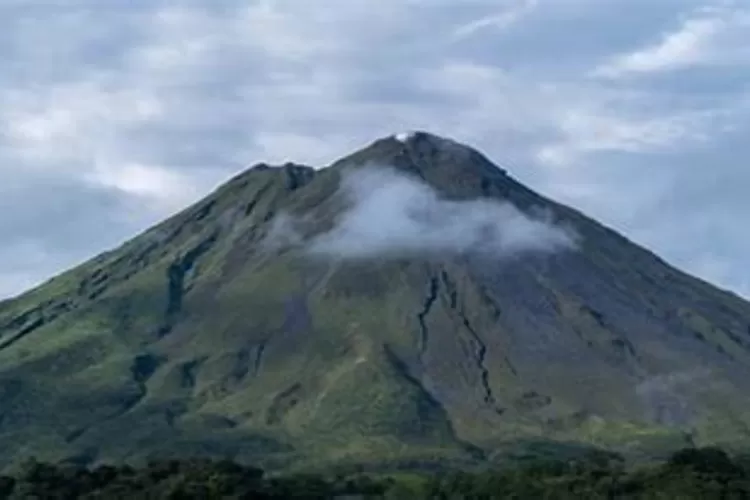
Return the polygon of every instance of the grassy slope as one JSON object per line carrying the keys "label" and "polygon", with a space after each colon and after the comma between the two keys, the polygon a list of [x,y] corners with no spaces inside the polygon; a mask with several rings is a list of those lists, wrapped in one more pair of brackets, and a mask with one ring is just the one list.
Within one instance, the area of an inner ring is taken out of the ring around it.
{"label": "grassy slope", "polygon": [[[749,402],[738,381],[747,373],[749,307],[744,301],[676,271],[652,255],[571,210],[539,198],[475,156],[420,148],[406,152],[393,141],[384,141],[318,174],[302,167],[258,168],[237,177],[211,196],[118,249],[101,256],[0,307],[0,439],[4,461],[30,454],[52,459],[136,459],[151,454],[222,454],[279,465],[394,460],[476,460],[481,454],[471,443],[482,445],[490,457],[515,448],[536,449],[539,438],[635,448],[672,448],[685,443],[687,430],[704,442],[745,439]],[[318,262],[262,246],[274,216],[284,212],[311,214],[310,231],[325,230],[342,203],[334,194],[341,172],[375,158],[416,172],[454,198],[482,194],[509,199],[521,207],[547,205],[583,234],[584,248],[573,258],[523,264],[490,278],[462,259],[355,263]],[[667,396],[675,398],[675,388],[657,377],[693,373],[679,386],[678,397],[692,402],[690,427],[653,418],[634,385],[667,386]],[[690,371],[703,363],[710,369],[706,376]],[[563,339],[559,347],[545,339],[545,335]]]}

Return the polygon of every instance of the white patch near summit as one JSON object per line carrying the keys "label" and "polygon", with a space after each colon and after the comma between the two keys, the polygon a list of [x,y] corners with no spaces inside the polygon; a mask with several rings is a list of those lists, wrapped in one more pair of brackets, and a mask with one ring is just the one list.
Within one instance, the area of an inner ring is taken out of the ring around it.
{"label": "white patch near summit", "polygon": [[411,130],[398,133],[393,135],[395,139],[403,143],[405,143],[415,138],[419,134],[423,134],[431,140],[434,144],[438,144],[444,146],[449,146],[454,147],[465,148],[467,147],[451,139],[433,134],[428,133],[417,130]]}
{"label": "white patch near summit", "polygon": [[406,132],[401,132],[394,135],[395,139],[401,142],[405,142],[414,137],[416,133],[413,131],[408,131]]}

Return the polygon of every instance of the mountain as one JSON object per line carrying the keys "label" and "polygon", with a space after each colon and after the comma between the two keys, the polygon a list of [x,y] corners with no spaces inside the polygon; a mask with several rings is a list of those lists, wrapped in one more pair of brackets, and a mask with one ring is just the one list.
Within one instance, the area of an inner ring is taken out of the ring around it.
{"label": "mountain", "polygon": [[475,149],[422,131],[383,138],[321,170],[290,163],[278,167],[260,164],[235,177],[206,198],[123,245],[0,305],[0,465],[27,457],[82,462],[139,460],[153,456],[218,455],[277,467],[359,463],[474,463],[515,454],[593,446],[635,453],[653,453],[692,444],[745,445],[750,437],[750,303],[679,271],[606,227],[521,185]]}

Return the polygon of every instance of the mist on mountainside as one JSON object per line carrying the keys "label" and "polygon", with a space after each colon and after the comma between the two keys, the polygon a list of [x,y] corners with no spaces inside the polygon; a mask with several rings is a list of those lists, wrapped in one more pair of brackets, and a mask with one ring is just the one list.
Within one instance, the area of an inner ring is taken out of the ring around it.
{"label": "mist on mountainside", "polygon": [[[578,235],[572,228],[552,223],[550,215],[540,210],[536,217],[522,212],[510,203],[484,198],[457,201],[444,198],[432,187],[414,176],[403,173],[389,166],[368,165],[344,175],[338,192],[347,202],[347,209],[338,216],[333,228],[304,242],[307,252],[313,256],[349,259],[382,258],[396,258],[428,254],[445,255],[470,253],[499,259],[528,251],[544,253],[573,250],[577,247]],[[305,218],[281,214],[275,220],[267,241],[271,245],[297,245],[303,243],[302,229],[305,225]]]}

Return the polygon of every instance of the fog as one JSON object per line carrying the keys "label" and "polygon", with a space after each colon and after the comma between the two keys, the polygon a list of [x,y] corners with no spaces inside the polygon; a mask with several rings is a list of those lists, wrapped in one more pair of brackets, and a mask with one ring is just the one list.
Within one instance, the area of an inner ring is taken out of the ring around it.
{"label": "fog", "polygon": [[[398,257],[431,253],[443,254],[480,253],[499,258],[523,252],[552,252],[575,248],[577,237],[572,230],[552,223],[549,216],[532,217],[523,213],[511,204],[488,199],[457,201],[444,199],[436,190],[419,179],[399,172],[392,168],[370,166],[353,171],[343,178],[339,194],[346,197],[348,207],[339,217],[331,231],[308,238],[306,249],[311,255],[350,259],[362,259],[376,257]],[[296,229],[304,224],[303,220],[282,216],[276,220],[272,233],[275,240],[293,244],[301,242]]]}

